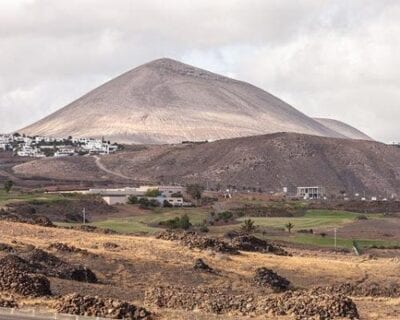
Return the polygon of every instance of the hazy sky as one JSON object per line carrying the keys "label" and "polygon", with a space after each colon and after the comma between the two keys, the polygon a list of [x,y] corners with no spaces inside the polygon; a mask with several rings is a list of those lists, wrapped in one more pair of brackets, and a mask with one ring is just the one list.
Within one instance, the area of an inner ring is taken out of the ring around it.
{"label": "hazy sky", "polygon": [[394,0],[214,0],[188,1],[162,0],[157,1],[99,0],[0,0],[0,132],[16,130],[58,109],[109,79],[145,62],[162,57],[169,57],[206,69],[252,83],[276,95],[308,115],[333,118],[344,121],[359,128],[376,139],[388,142],[400,140],[399,122],[400,118],[400,1]]}

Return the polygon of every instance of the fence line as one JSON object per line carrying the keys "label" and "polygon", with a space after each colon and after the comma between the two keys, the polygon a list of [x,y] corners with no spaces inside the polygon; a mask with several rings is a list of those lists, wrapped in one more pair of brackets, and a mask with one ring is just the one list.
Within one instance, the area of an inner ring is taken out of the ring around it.
{"label": "fence line", "polygon": [[34,319],[37,318],[43,320],[111,320],[109,319],[98,317],[92,317],[75,315],[56,313],[42,311],[34,309],[26,309],[6,308],[0,307],[0,315],[17,316],[30,317]]}

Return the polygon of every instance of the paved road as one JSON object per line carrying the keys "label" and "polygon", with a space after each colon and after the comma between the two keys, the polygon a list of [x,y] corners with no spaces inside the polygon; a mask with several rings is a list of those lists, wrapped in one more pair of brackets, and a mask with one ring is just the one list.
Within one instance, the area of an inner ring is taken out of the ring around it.
{"label": "paved road", "polygon": [[48,320],[53,319],[55,318],[50,318],[48,317],[44,318],[38,317],[27,316],[15,315],[6,315],[0,314],[0,320],[17,320],[15,319],[22,320]]}

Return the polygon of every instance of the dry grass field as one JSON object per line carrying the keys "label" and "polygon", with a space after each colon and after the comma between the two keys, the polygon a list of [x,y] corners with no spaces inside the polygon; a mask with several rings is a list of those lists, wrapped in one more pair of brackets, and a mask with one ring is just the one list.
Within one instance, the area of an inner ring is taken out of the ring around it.
{"label": "dry grass field", "polygon": [[[55,295],[63,295],[74,292],[79,292],[83,294],[117,298],[144,305],[144,292],[152,286],[165,285],[202,286],[222,288],[234,292],[258,292],[250,281],[257,267],[268,267],[290,280],[295,287],[308,288],[317,285],[327,285],[349,281],[366,280],[380,284],[391,283],[400,284],[399,276],[400,260],[395,258],[386,258],[370,259],[364,256],[358,257],[346,254],[291,249],[292,257],[255,253],[243,253],[239,255],[226,255],[208,251],[192,250],[182,246],[178,243],[147,237],[99,234],[59,228],[48,228],[24,224],[0,221],[0,242],[11,244],[31,244],[47,251],[50,243],[61,242],[89,251],[89,255],[65,253],[60,257],[70,262],[84,264],[94,271],[100,280],[98,284],[90,284],[54,278],[50,278],[52,290]],[[354,298],[362,319],[397,319],[400,312],[400,299],[380,298]],[[159,319],[239,319],[238,317],[226,315],[219,316],[198,312],[158,309],[150,305],[146,305],[147,309],[154,311]],[[196,258],[201,258],[216,270],[218,275],[193,272],[193,265]],[[20,299],[25,306],[34,304],[46,308],[51,308],[53,299]],[[106,242],[116,243],[118,247],[111,251],[104,248]],[[264,315],[258,319],[266,319]]]}

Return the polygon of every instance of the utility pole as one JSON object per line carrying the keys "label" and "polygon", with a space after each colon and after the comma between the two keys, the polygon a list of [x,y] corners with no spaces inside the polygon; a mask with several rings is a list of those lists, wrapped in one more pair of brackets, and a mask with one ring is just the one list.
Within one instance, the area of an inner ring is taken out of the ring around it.
{"label": "utility pole", "polygon": [[334,228],[334,245],[336,251],[337,248],[337,228]]}
{"label": "utility pole", "polygon": [[87,223],[86,222],[86,211],[84,207],[82,211],[83,219],[83,224]]}

